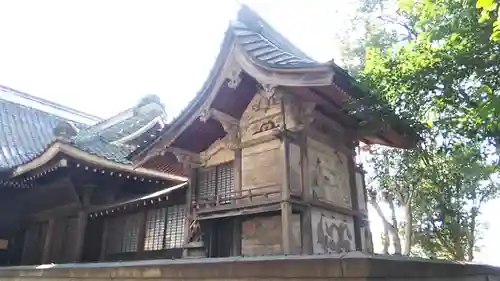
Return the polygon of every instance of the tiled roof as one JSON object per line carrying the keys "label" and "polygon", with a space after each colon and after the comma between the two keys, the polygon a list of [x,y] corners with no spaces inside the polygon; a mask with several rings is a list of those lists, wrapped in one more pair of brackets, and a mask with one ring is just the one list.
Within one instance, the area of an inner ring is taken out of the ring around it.
{"label": "tiled roof", "polygon": [[255,58],[260,62],[278,68],[308,68],[323,65],[325,63],[320,63],[312,59],[296,47],[283,36],[268,24],[258,15],[247,7],[243,5],[241,8],[235,21],[231,22],[230,29],[235,36],[237,41],[244,49],[248,54]]}
{"label": "tiled roof", "polygon": [[[83,124],[70,121],[61,117],[29,106],[5,100],[0,95],[0,170],[10,169],[29,162],[44,152],[57,138],[53,130],[62,123],[71,123],[79,132],[74,136],[63,141],[85,152],[122,164],[130,164],[126,157],[137,147],[125,144],[112,143],[139,130],[152,122],[156,118],[161,117],[163,121],[165,113],[156,106],[144,105],[130,109],[116,116],[92,126],[88,126]],[[109,119],[111,122],[106,123]]]}
{"label": "tiled roof", "polygon": [[[79,140],[86,140],[98,136],[103,140],[109,142],[115,142],[133,133],[147,125],[156,118],[160,118],[164,122],[166,122],[166,115],[162,107],[157,104],[148,104],[138,109],[134,108],[129,109],[116,116],[88,128],[79,132],[77,138]],[[105,124],[108,120],[116,118],[122,116],[124,117],[116,121]]]}
{"label": "tiled roof", "polygon": [[70,121],[87,125],[92,125],[102,120],[102,118],[79,111],[53,102],[34,96],[28,94],[2,85],[0,85],[0,98],[5,101],[9,101],[14,103],[19,104],[51,114]]}
{"label": "tiled roof", "polygon": [[[69,122],[69,121],[55,115],[12,102],[4,100],[0,98],[0,169],[11,168],[30,161],[46,149],[48,145],[56,139],[53,130],[60,122]],[[86,125],[75,123],[76,127],[82,128]]]}

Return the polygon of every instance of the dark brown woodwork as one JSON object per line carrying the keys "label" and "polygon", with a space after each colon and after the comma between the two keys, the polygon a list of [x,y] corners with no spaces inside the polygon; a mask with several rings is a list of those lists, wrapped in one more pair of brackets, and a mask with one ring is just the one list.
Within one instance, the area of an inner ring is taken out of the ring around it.
{"label": "dark brown woodwork", "polygon": [[48,220],[48,226],[46,234],[44,238],[42,251],[41,262],[42,264],[46,264],[50,262],[51,262],[51,254],[53,238],[53,237],[56,221],[55,217]]}

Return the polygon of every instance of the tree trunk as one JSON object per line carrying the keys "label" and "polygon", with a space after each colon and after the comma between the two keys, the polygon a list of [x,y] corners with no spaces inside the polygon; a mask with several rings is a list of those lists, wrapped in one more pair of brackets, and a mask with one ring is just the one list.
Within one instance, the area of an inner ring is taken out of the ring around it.
{"label": "tree trunk", "polygon": [[388,227],[385,223],[384,225],[384,232],[382,235],[382,236],[383,254],[388,255],[389,255],[389,246],[390,244],[389,231]]}
{"label": "tree trunk", "polygon": [[475,239],[476,221],[478,213],[478,208],[474,207],[473,207],[471,211],[471,220],[468,238],[468,247],[467,252],[468,250],[467,259],[469,261],[473,261],[474,257]]}
{"label": "tree trunk", "polygon": [[391,212],[392,226],[392,230],[391,232],[393,239],[394,254],[399,255],[401,254],[401,241],[398,229],[398,223],[396,215],[395,208],[394,204],[392,200],[389,200],[389,205]]}
{"label": "tree trunk", "polygon": [[403,250],[402,254],[408,256],[410,255],[412,243],[413,235],[412,220],[413,220],[411,207],[409,203],[403,207],[405,218],[404,237],[405,237],[404,241]]}
{"label": "tree trunk", "polygon": [[[401,254],[401,240],[398,232],[397,225],[397,219],[395,216],[395,209],[390,211],[393,212],[393,219],[392,217],[393,224],[390,223],[385,217],[377,201],[374,198],[370,199],[370,203],[374,208],[382,221],[384,226],[384,238],[383,242],[385,243],[389,238],[389,234],[393,237],[394,254]],[[391,207],[392,205],[392,209],[395,207],[392,203],[388,203]],[[386,243],[389,244],[389,242]],[[388,248],[387,251],[388,254]]]}

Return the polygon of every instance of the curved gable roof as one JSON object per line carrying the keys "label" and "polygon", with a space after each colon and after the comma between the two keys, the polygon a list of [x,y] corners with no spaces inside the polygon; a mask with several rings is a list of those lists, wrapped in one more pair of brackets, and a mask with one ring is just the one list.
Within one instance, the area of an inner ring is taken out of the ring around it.
{"label": "curved gable roof", "polygon": [[[344,70],[332,61],[324,63],[316,61],[297,48],[256,13],[246,6],[242,5],[236,20],[231,22],[226,32],[216,61],[202,87],[195,97],[179,115],[169,125],[162,133],[160,137],[156,139],[145,149],[135,152],[130,156],[137,160],[142,159],[137,165],[144,163],[149,156],[156,154],[148,151],[154,148],[159,150],[168,145],[199,116],[200,112],[213,101],[218,90],[230,72],[234,71],[235,65],[263,85],[298,87],[329,87],[331,92],[338,88],[344,94],[357,99],[369,96],[373,102],[379,102],[376,98],[360,86],[357,81]],[[393,113],[397,126],[404,127],[401,131],[407,134],[406,125],[400,126],[402,122]],[[366,117],[358,117],[361,121]]]}

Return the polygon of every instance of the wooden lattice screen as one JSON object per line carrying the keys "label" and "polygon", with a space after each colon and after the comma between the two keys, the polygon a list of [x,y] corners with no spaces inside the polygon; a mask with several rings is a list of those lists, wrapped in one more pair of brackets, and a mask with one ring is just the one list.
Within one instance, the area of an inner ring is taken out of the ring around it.
{"label": "wooden lattice screen", "polygon": [[[230,193],[234,191],[234,167],[232,162],[223,164],[216,166],[207,168],[200,170],[199,175],[198,187],[199,193],[199,198],[207,200],[211,200],[215,199],[216,195],[219,195],[221,199],[226,199],[230,197]],[[223,200],[219,203],[225,203],[227,200]]]}
{"label": "wooden lattice screen", "polygon": [[136,252],[139,244],[138,237],[139,233],[141,213],[134,214],[113,218],[109,220],[108,230],[108,234],[106,246],[107,246],[106,251],[109,254],[132,252]]}

